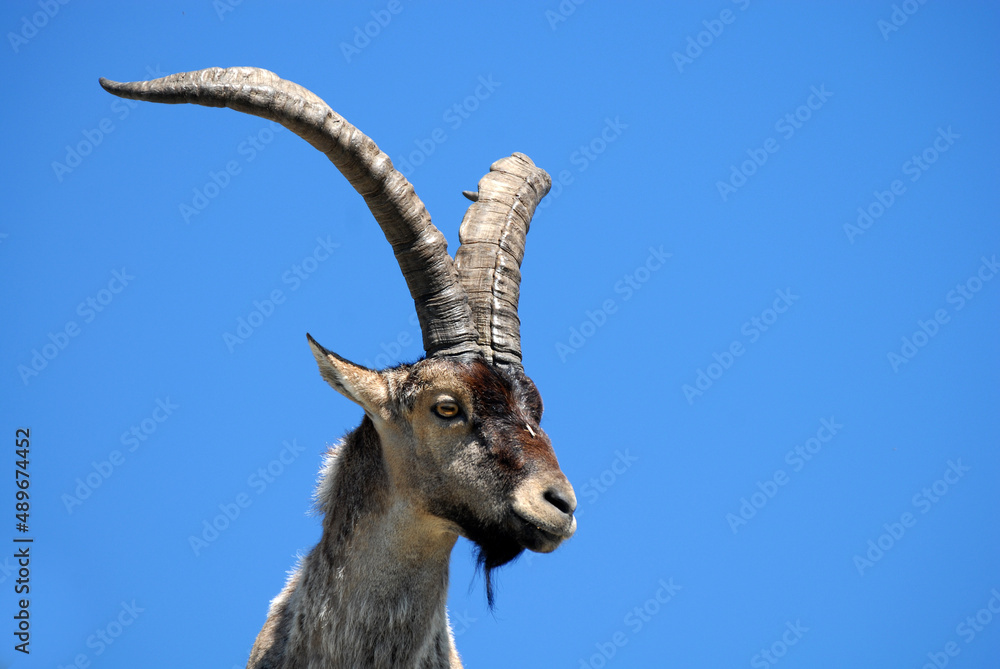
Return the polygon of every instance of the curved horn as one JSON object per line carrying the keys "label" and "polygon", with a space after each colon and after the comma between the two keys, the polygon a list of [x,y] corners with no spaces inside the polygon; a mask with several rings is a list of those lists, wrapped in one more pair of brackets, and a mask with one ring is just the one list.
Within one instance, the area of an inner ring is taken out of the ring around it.
{"label": "curved horn", "polygon": [[278,122],[323,152],[364,198],[392,247],[415,304],[422,332],[424,349],[428,356],[447,356],[478,352],[477,337],[466,295],[460,283],[444,237],[432,223],[428,212],[406,178],[394,168],[388,156],[369,138],[335,112],[320,98],[306,89],[263,69],[241,67],[228,69],[216,68],[177,74],[145,82],[119,83],[100,78],[104,90],[121,97],[169,104],[188,103],[216,107],[227,107]]}
{"label": "curved horn", "polygon": [[466,197],[474,201],[467,211],[460,228],[460,246],[456,254],[456,264],[461,282],[468,296],[483,355],[496,364],[520,367],[521,359],[519,320],[517,310],[519,298],[520,268],[525,248],[525,240],[534,211],[551,186],[551,178],[524,154],[516,153],[492,164],[489,172],[479,182],[478,193],[465,192]]}

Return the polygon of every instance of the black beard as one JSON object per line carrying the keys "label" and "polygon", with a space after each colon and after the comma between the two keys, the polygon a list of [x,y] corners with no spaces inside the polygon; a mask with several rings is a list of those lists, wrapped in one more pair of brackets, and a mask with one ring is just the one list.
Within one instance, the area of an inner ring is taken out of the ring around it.
{"label": "black beard", "polygon": [[495,600],[492,575],[494,570],[516,559],[525,549],[517,542],[507,538],[488,537],[488,538],[472,538],[476,546],[476,561],[477,569],[481,568],[483,573],[489,609],[493,610]]}
{"label": "black beard", "polygon": [[441,508],[433,509],[432,512],[457,524],[461,529],[461,534],[474,543],[477,570],[482,569],[489,609],[493,610],[495,599],[494,582],[492,577],[494,570],[516,559],[525,549],[510,529],[497,522],[485,522],[466,509],[458,509],[453,507],[447,509]]}

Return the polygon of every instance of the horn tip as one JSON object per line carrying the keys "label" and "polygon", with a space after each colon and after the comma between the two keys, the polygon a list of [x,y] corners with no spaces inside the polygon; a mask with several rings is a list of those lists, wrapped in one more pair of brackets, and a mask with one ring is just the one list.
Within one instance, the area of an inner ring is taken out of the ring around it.
{"label": "horn tip", "polygon": [[479,194],[478,191],[473,191],[465,190],[461,192],[466,198],[473,202],[477,202],[479,198]]}

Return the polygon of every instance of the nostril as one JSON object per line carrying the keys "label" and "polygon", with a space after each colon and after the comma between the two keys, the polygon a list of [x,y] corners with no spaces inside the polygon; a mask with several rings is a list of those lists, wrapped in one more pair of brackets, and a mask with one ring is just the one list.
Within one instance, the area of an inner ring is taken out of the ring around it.
{"label": "nostril", "polygon": [[558,490],[554,488],[549,488],[544,494],[544,499],[563,513],[571,516],[575,509],[575,504],[571,502]]}

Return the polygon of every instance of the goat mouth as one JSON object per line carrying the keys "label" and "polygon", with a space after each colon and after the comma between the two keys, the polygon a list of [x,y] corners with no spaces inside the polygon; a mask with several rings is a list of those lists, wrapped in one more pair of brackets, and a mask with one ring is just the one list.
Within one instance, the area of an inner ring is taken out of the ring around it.
{"label": "goat mouth", "polygon": [[567,529],[558,529],[545,526],[538,522],[515,512],[514,515],[517,527],[516,532],[517,540],[523,547],[534,552],[545,553],[552,552],[566,539],[570,537],[575,529],[575,518]]}

